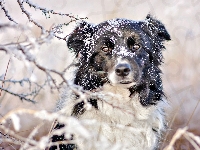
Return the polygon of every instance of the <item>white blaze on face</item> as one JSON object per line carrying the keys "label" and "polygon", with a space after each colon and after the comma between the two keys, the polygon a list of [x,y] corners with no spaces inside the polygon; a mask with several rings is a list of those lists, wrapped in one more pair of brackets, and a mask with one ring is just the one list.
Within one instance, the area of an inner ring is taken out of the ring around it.
{"label": "white blaze on face", "polygon": [[126,47],[120,46],[116,48],[121,50],[120,51],[116,51],[115,53],[120,56],[126,57],[128,57],[126,56],[133,57],[134,53],[133,53],[125,48]]}
{"label": "white blaze on face", "polygon": [[[115,71],[116,66],[120,64],[129,64],[129,63],[126,59],[122,59],[122,57],[118,57],[120,58],[117,58],[115,66],[113,67],[111,71],[109,71],[108,76],[108,78],[111,84],[115,86],[117,85],[119,86],[126,87],[124,88],[130,87],[136,84],[137,83],[133,82],[133,72],[131,71],[129,75],[124,77],[118,76]],[[128,84],[124,84],[120,83],[122,81],[130,81],[132,82]]]}
{"label": "white blaze on face", "polygon": [[120,47],[120,51],[117,52],[117,55],[126,56],[127,56],[129,52],[127,51],[125,47]]}

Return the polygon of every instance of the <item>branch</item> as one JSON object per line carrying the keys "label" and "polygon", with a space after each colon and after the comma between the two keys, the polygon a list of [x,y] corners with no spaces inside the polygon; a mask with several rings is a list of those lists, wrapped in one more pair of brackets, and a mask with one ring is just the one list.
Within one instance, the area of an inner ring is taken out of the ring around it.
{"label": "branch", "polygon": [[3,0],[1,0],[0,3],[1,8],[4,12],[6,16],[8,19],[16,24],[19,24],[15,21],[14,20],[10,15],[9,15],[7,10],[6,9],[3,5],[5,4],[5,1]]}
{"label": "branch", "polygon": [[24,9],[23,5],[23,1],[21,0],[17,0],[18,3],[22,12],[26,15],[30,22],[34,23],[34,24],[40,28],[41,28],[43,34],[45,31],[45,30],[42,25],[41,25],[35,21],[35,20],[31,18],[31,14],[27,11]]}
{"label": "branch", "polygon": [[4,80],[3,77],[5,75],[1,75],[3,76],[0,76],[0,81],[7,83],[10,83],[17,84],[17,83],[21,85],[22,87],[24,84],[25,83],[29,83],[29,86],[33,86],[31,85],[34,84],[39,87],[43,87],[42,86],[35,82],[32,82],[28,79],[30,78],[24,78],[21,80],[14,80],[10,79]]}
{"label": "branch", "polygon": [[30,1],[32,0],[22,0],[22,3],[21,1],[19,2],[23,4],[23,2],[27,3],[29,6],[34,8],[37,9],[41,10],[45,15],[46,17],[46,15],[51,13],[52,14],[63,16],[66,16],[74,20],[87,19],[87,17],[83,18],[79,17],[76,17],[72,15],[65,13],[60,13],[53,11],[55,10],[45,8],[43,7],[38,6],[37,4],[32,4],[34,3]]}
{"label": "branch", "polygon": [[[5,79],[8,69],[9,64],[11,59],[9,59],[6,70],[3,80],[2,84],[2,88],[4,87]],[[0,92],[0,97],[1,95],[2,90]]]}
{"label": "branch", "polygon": [[[32,82],[28,79],[27,78],[20,80],[16,81],[18,80],[3,80],[1,79],[3,76],[0,77],[0,81],[7,83],[12,83],[14,84],[19,83],[22,87],[24,82],[28,82],[29,83],[29,87],[31,87],[33,83],[34,84],[36,85],[35,90],[31,91],[33,92],[27,93],[21,93],[23,94],[16,93],[12,91],[7,88],[8,89],[1,87],[0,88],[1,90],[6,92],[19,98],[22,100],[24,100],[34,103],[36,103],[36,101],[34,100],[36,96],[40,93],[41,89],[43,89],[43,88],[46,84],[48,80],[45,81],[43,85],[39,85],[38,83]],[[28,96],[32,96],[33,98],[34,99],[27,98]]]}
{"label": "branch", "polygon": [[[12,95],[20,98],[20,100],[25,100],[29,102],[35,103],[37,102],[31,99],[25,97],[29,95],[28,94],[24,95],[25,94],[21,94],[15,93],[7,89],[0,87],[0,89]],[[32,93],[31,92],[31,94],[32,94]]]}
{"label": "branch", "polygon": [[87,17],[83,18],[79,17],[76,17],[72,15],[65,13],[59,13],[54,11],[54,10],[41,7],[36,4],[34,4],[29,0],[17,0],[18,3],[22,12],[26,15],[29,21],[33,23],[37,26],[42,30],[42,33],[48,32],[48,33],[53,31],[51,30],[46,30],[42,25],[37,22],[32,18],[30,13],[26,10],[25,9],[23,5],[24,2],[28,4],[31,7],[35,8],[37,11],[37,9],[41,10],[44,14],[46,17],[48,13],[49,17],[46,18],[50,18],[50,14],[62,16],[66,16],[70,18],[71,20],[67,23],[59,24],[53,28],[51,29],[55,30],[53,32],[55,37],[59,39],[61,39],[65,41],[68,36],[68,35],[63,38],[56,35],[54,34],[56,33],[60,34],[61,33],[60,30],[62,26],[66,26],[70,24],[72,22],[76,22],[74,21],[80,20],[87,19]]}

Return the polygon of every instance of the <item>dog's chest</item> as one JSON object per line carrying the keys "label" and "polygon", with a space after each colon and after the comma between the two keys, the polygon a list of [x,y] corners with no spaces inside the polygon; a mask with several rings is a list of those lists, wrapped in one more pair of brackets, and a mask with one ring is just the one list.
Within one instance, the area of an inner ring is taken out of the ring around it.
{"label": "dog's chest", "polygon": [[92,132],[96,131],[96,133],[102,135],[108,139],[112,143],[120,143],[124,145],[128,149],[131,147],[133,150],[133,146],[137,149],[146,148],[144,149],[152,148],[152,145],[155,144],[156,139],[156,135],[152,132],[153,120],[153,111],[156,109],[153,107],[146,108],[141,105],[139,101],[138,94],[132,97],[128,97],[130,96],[129,90],[121,87],[114,87],[109,85],[105,85],[101,92],[97,93],[98,101],[98,109],[93,108],[89,110],[87,110],[84,114],[80,116],[80,119],[92,119],[96,120],[98,124],[88,128],[93,130]]}
{"label": "dog's chest", "polygon": [[140,104],[138,94],[134,95],[135,96],[130,97],[130,93],[128,89],[118,86],[113,86],[106,84],[108,85],[104,85],[101,91],[96,93],[97,97],[98,109],[92,108],[93,109],[87,111],[83,114],[81,118],[85,118],[96,119],[100,121],[106,122],[131,126],[137,120],[147,120],[151,114],[151,113],[154,109],[154,107],[144,107]]}

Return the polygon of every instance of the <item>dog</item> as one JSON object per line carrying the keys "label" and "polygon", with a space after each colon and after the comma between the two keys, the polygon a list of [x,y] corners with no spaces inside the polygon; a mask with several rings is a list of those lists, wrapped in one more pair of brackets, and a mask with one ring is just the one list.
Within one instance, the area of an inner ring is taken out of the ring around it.
{"label": "dog", "polygon": [[[80,90],[75,90],[68,87],[64,92],[60,99],[61,105],[57,106],[62,108],[62,115],[71,116],[85,123],[84,127],[88,133],[91,133],[90,144],[85,144],[87,140],[83,138],[80,134],[70,133],[71,137],[65,138],[66,134],[60,135],[54,135],[51,142],[62,141],[67,141],[67,144],[60,144],[58,148],[67,150],[74,149],[92,150],[101,149],[111,149],[111,146],[115,146],[115,149],[126,150],[152,150],[159,149],[159,144],[162,137],[162,133],[166,128],[164,108],[167,104],[163,91],[160,66],[163,61],[162,50],[166,49],[163,43],[170,40],[170,36],[165,27],[160,21],[148,14],[144,21],[136,21],[125,19],[115,19],[106,21],[96,25],[90,24],[84,21],[80,23],[70,35],[67,42],[67,46],[74,52],[78,61],[78,65],[75,74],[73,83]],[[54,129],[63,129],[67,124],[58,123]],[[56,146],[51,146],[51,150],[56,149]],[[75,144],[69,144],[71,139]]]}

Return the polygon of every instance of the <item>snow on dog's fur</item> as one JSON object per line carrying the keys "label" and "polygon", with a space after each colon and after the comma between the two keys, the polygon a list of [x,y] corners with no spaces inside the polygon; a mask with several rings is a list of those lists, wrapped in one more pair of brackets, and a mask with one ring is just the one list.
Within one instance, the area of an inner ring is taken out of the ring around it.
{"label": "snow on dog's fur", "polygon": [[[164,49],[163,42],[166,40],[170,40],[170,36],[162,23],[148,15],[144,21],[135,21],[124,19],[115,19],[106,21],[97,25],[88,24],[87,22],[82,22],[70,35],[67,43],[68,47],[75,52],[76,56],[80,56],[78,68],[75,73],[74,84],[82,87],[86,91],[93,93],[88,97],[86,101],[80,101],[80,95],[74,93],[67,87],[60,100],[62,103],[63,110],[61,110],[65,115],[77,117],[80,121],[87,120],[96,120],[98,124],[91,124],[84,127],[93,135],[93,142],[105,142],[109,143],[107,149],[112,145],[117,144],[119,149],[142,150],[148,150],[157,149],[159,145],[159,141],[161,134],[165,127],[165,122],[163,109],[166,104],[163,99],[164,96],[162,84],[162,80],[160,75],[161,71],[159,67],[162,62],[162,50]],[[106,149],[103,144],[99,147],[84,144],[84,141],[77,135],[71,135],[78,146],[71,144],[66,145],[61,144],[59,149],[72,149],[74,148],[91,150],[98,149]],[[64,136],[53,135],[52,142],[66,140]],[[64,127],[64,124],[57,124],[56,129]],[[89,102],[93,106],[89,109],[85,109]],[[55,147],[51,147],[53,150]]]}

